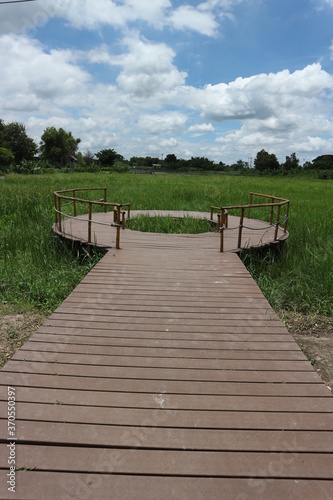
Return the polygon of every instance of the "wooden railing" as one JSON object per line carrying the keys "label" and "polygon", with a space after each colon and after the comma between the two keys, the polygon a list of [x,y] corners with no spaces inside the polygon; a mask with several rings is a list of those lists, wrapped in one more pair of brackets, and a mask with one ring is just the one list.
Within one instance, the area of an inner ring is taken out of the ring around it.
{"label": "wooden railing", "polygon": [[[264,208],[269,208],[269,227],[275,227],[274,236],[274,241],[278,241],[278,235],[279,227],[282,226],[281,222],[281,218],[284,216],[283,229],[285,235],[287,232],[287,227],[289,216],[289,210],[290,204],[289,200],[275,196],[252,192],[251,191],[249,199],[249,204],[245,205],[239,205],[219,207],[211,206],[211,220],[213,220],[214,212],[218,211],[221,212],[217,214],[218,222],[217,228],[221,235],[220,242],[220,251],[224,252],[224,234],[225,230],[229,229],[229,223],[228,216],[231,211],[236,211],[240,212],[238,230],[238,244],[237,248],[241,250],[242,240],[242,232],[244,225],[244,220],[246,217],[250,220],[253,209]],[[254,197],[264,198],[270,200],[268,203],[253,203]],[[283,207],[285,210],[285,214],[283,216],[282,211]]]}
{"label": "wooden railing", "polygon": [[[111,207],[113,210],[113,222],[111,226],[116,227],[116,248],[120,249],[120,230],[125,227],[125,213],[130,219],[130,204],[128,203],[123,204],[107,202],[107,188],[78,188],[74,189],[70,189],[54,192],[55,224],[57,229],[61,234],[63,231],[63,224],[65,220],[78,218],[78,205],[83,204],[87,206],[87,209],[83,210],[83,213],[88,214],[88,218],[83,220],[81,216],[79,220],[87,222],[87,240],[90,245],[92,242],[92,223],[106,225],[104,223],[93,220],[93,207],[102,207],[102,208],[106,214]],[[93,200],[77,197],[77,193],[82,192],[93,192],[98,191],[103,192],[103,197],[98,200]],[[69,205],[72,209],[66,209]],[[126,211],[122,210],[126,206]]]}

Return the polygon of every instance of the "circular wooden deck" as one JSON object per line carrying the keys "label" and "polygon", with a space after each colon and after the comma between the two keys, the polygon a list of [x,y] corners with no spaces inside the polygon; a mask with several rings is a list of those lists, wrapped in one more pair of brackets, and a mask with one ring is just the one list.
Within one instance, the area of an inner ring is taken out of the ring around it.
{"label": "circular wooden deck", "polygon": [[[282,227],[278,227],[278,235],[275,241],[275,226],[260,220],[245,218],[243,227],[241,248],[238,248],[239,217],[229,216],[229,227],[224,232],[224,252],[234,252],[255,247],[261,247],[279,244],[288,238],[289,233],[284,231]],[[173,234],[144,233],[127,229],[121,232],[120,246],[142,243],[153,244],[157,239],[173,245],[176,240],[181,247],[186,238],[188,244],[191,239],[194,245],[219,250],[220,246],[220,235],[217,233],[185,234],[187,235]],[[93,213],[92,218],[92,244],[100,248],[111,248],[116,246],[116,230],[113,226],[113,212],[108,213]],[[61,233],[55,225],[54,231],[61,236],[75,241],[88,242],[88,215],[82,215],[75,218],[63,218]],[[131,218],[142,215],[179,218],[188,217],[210,220],[210,213],[206,212],[159,210],[131,210]],[[217,217],[215,213],[213,221],[217,223]]]}

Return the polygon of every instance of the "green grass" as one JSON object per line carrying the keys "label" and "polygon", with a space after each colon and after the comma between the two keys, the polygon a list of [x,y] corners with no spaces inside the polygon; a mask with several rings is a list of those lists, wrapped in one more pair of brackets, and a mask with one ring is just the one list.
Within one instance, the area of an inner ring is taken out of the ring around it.
{"label": "green grass", "polygon": [[145,232],[163,233],[184,234],[195,234],[216,231],[216,227],[207,220],[203,220],[197,219],[187,216],[183,218],[173,218],[170,216],[156,216],[152,217],[145,215],[141,215],[126,222],[126,227],[130,229]]}
{"label": "green grass", "polygon": [[[98,174],[54,174],[41,176],[24,176],[12,175],[0,180],[0,303],[14,305],[22,310],[35,309],[50,312],[61,302],[96,262],[97,256],[82,258],[77,249],[67,247],[59,242],[52,232],[53,214],[53,191],[76,187],[108,187],[108,201],[126,203],[130,202],[133,209],[151,209],[209,211],[211,205],[247,204],[250,190],[288,198],[291,202],[290,220],[288,227],[290,238],[279,252],[268,251],[252,252],[242,257],[267,298],[276,310],[285,309],[306,313],[332,314],[332,276],[333,262],[332,221],[332,182],[309,179],[230,176]],[[262,218],[268,215],[263,213]]]}

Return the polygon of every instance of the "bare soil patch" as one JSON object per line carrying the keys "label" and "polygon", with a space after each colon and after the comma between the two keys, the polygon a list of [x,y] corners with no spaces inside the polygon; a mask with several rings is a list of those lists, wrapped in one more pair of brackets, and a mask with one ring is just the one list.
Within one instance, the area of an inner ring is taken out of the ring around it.
{"label": "bare soil patch", "polygon": [[17,349],[21,347],[39,327],[43,322],[46,317],[41,314],[31,313],[5,314],[0,305],[0,368],[2,368],[7,361],[13,356]]}
{"label": "bare soil patch", "polygon": [[280,317],[300,347],[328,387],[333,390],[333,318],[320,315],[302,315],[286,312],[281,312]]}

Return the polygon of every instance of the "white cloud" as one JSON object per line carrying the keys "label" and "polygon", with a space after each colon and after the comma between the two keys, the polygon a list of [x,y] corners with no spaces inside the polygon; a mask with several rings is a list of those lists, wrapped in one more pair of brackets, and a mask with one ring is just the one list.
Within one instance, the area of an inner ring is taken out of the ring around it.
{"label": "white cloud", "polygon": [[174,88],[184,84],[187,74],[183,72],[179,72],[173,62],[175,54],[171,48],[164,44],[153,44],[136,37],[126,39],[125,41],[128,47],[128,52],[121,56],[114,62],[122,66],[122,70],[117,79],[118,85],[124,93],[129,94],[135,98],[144,99],[151,99],[154,95],[173,90]]}
{"label": "white cloud", "polygon": [[0,104],[2,109],[11,110],[49,112],[51,107],[56,106],[60,107],[65,106],[79,105],[80,101],[79,93],[86,88],[86,84],[90,81],[90,75],[77,66],[71,65],[69,52],[52,50],[49,54],[45,52],[40,44],[26,37],[3,35],[0,39],[0,66],[2,70],[2,83],[0,97]]}
{"label": "white cloud", "polygon": [[260,120],[264,122],[273,118],[284,121],[294,115],[299,115],[311,112],[318,113],[317,106],[321,103],[326,90],[333,92],[333,77],[322,69],[318,63],[307,67],[302,70],[291,73],[287,70],[273,74],[262,74],[246,78],[239,78],[228,84],[208,85],[202,90],[193,91],[190,99],[194,102],[193,106],[197,106],[201,111],[203,117],[216,122],[230,120]]}
{"label": "white cloud", "polygon": [[191,132],[197,132],[201,133],[214,132],[214,128],[212,124],[210,123],[203,123],[201,124],[196,124],[189,127],[188,131]]}
{"label": "white cloud", "polygon": [[138,122],[138,126],[139,130],[152,135],[167,134],[178,132],[182,133],[184,131],[186,122],[188,117],[184,114],[174,112],[172,113],[161,114],[155,115],[145,115],[139,118]]}
{"label": "white cloud", "polygon": [[193,31],[208,36],[214,36],[218,33],[220,20],[232,17],[231,13],[234,6],[245,0],[208,0],[195,7],[189,4],[185,3],[174,9],[171,0],[44,0],[39,2],[23,3],[19,7],[12,4],[1,6],[0,34],[32,32],[52,18],[58,18],[65,19],[73,29],[83,29],[96,30],[104,26],[109,26],[119,29],[125,29],[137,22],[144,22],[156,29],[160,30],[164,27],[171,26],[175,29]]}
{"label": "white cloud", "polygon": [[179,29],[189,29],[197,32],[204,35],[211,36],[216,36],[218,29],[218,24],[216,20],[213,12],[199,9],[195,8],[190,5],[184,5],[173,11],[169,18],[170,22],[174,28]]}

